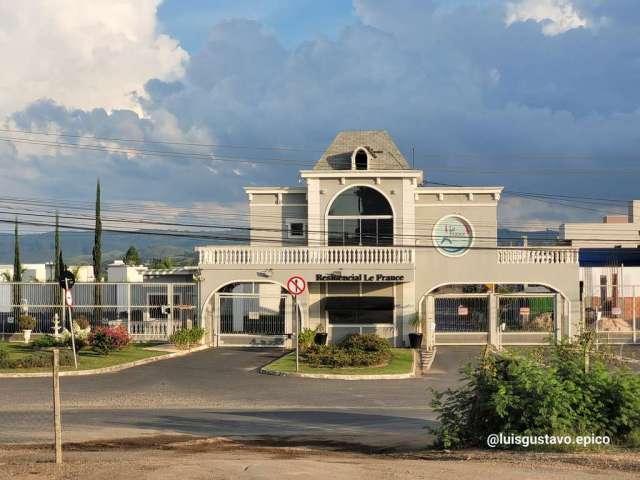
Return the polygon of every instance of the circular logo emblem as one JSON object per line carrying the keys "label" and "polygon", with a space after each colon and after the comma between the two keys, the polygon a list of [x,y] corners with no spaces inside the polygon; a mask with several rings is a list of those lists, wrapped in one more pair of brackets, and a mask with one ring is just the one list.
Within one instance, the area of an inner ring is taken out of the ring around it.
{"label": "circular logo emblem", "polygon": [[437,222],[434,228],[433,235],[434,244],[441,253],[450,256],[461,256],[470,248],[473,242],[473,233],[471,225],[464,218],[454,215],[444,217]]}

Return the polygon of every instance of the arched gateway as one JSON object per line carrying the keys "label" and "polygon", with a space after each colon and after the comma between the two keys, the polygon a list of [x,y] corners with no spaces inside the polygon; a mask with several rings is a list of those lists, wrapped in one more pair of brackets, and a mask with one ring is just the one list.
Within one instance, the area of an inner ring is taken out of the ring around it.
{"label": "arched gateway", "polygon": [[497,346],[506,345],[522,345],[545,344],[568,333],[562,331],[564,321],[570,311],[570,302],[562,293],[549,286],[537,284],[446,284],[435,288],[423,295],[419,305],[419,309],[425,332],[425,343],[429,346],[437,345],[492,344]]}
{"label": "arched gateway", "polygon": [[211,294],[204,308],[204,319],[213,332],[213,341],[216,346],[282,346],[295,329],[296,317],[301,324],[302,315],[299,309],[296,316],[294,311],[292,297],[283,286],[276,282],[264,281],[238,281],[225,284]]}

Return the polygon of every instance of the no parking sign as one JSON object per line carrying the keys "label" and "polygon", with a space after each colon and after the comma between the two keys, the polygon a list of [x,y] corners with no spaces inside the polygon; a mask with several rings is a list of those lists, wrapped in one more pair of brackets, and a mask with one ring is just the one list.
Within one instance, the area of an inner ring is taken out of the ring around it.
{"label": "no parking sign", "polygon": [[298,275],[294,275],[288,279],[287,284],[287,288],[290,294],[296,297],[303,293],[306,288],[306,281],[302,277]]}

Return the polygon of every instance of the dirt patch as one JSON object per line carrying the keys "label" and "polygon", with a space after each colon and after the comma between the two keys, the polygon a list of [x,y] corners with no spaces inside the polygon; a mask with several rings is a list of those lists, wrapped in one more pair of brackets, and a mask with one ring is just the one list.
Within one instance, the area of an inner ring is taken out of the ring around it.
{"label": "dirt patch", "polygon": [[18,446],[0,450],[0,479],[20,479],[47,478],[66,479],[85,478],[115,480],[134,478],[159,480],[181,478],[297,478],[342,480],[356,478],[371,480],[392,478],[443,479],[469,480],[477,478],[480,470],[485,478],[494,477],[504,479],[560,479],[575,478],[606,479],[636,479],[640,468],[640,457],[637,452],[624,452],[571,454],[483,451],[441,452],[429,451],[400,454],[366,454],[349,451],[336,451],[332,445],[322,449],[288,444],[279,440],[275,443],[265,440],[245,442],[226,438],[208,438],[174,435],[164,435],[113,441],[67,444],[64,451],[64,465],[58,467],[52,463],[53,453],[50,447]]}

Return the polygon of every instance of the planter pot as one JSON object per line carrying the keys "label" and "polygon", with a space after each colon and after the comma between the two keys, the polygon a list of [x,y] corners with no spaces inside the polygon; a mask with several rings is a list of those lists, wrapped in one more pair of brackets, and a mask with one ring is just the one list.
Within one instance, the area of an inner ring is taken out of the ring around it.
{"label": "planter pot", "polygon": [[314,343],[317,345],[325,345],[327,344],[327,340],[328,334],[325,332],[318,332],[320,333],[316,333],[314,339]]}
{"label": "planter pot", "polygon": [[423,334],[419,333],[410,333],[409,335],[409,339],[410,347],[414,349],[420,348],[422,343]]}
{"label": "planter pot", "polygon": [[24,342],[25,343],[29,343],[32,331],[33,330],[23,330]]}

